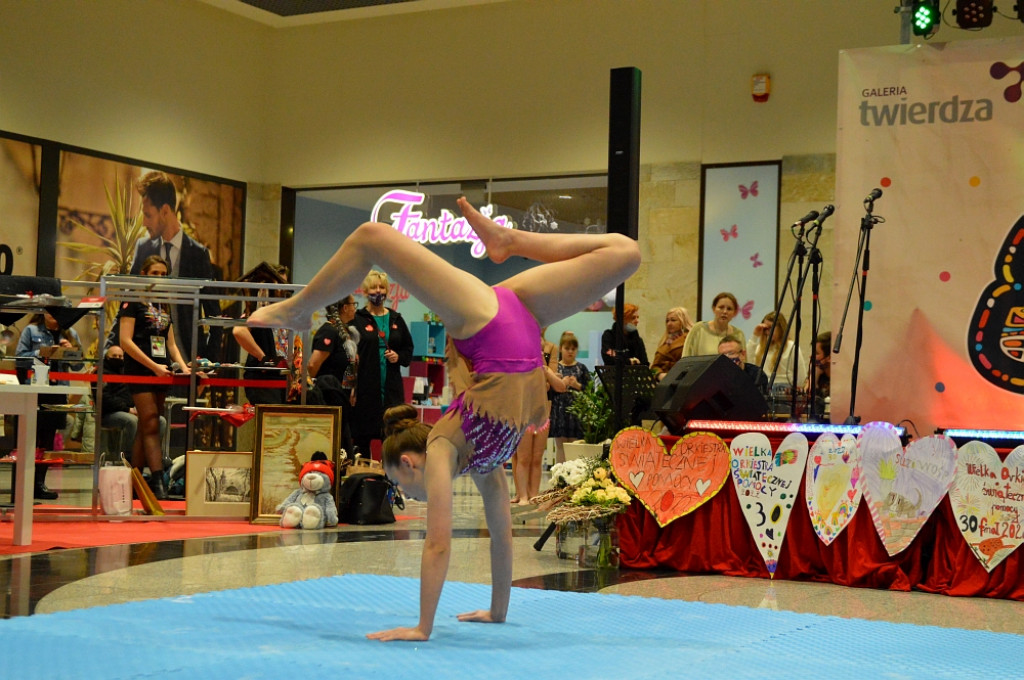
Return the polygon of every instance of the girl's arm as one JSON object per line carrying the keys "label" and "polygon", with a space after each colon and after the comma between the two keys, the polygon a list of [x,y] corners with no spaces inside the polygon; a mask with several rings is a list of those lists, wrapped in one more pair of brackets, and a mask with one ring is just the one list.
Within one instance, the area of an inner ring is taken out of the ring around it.
{"label": "girl's arm", "polygon": [[427,641],[432,631],[437,607],[449,566],[453,508],[452,477],[457,453],[454,447],[444,439],[435,439],[427,455],[428,462],[423,472],[427,498],[427,532],[421,559],[420,616],[418,625],[413,628],[402,627],[370,634],[367,638],[383,641],[403,640],[414,641]]}
{"label": "girl's arm", "polygon": [[165,366],[156,362],[142,351],[134,341],[133,337],[135,321],[135,317],[126,315],[121,317],[119,330],[120,338],[120,344],[124,352],[153,372],[157,376],[162,377],[171,375],[170,370]]}
{"label": "girl's arm", "polygon": [[474,477],[474,481],[483,498],[487,527],[491,537],[490,552],[492,579],[492,596],[490,610],[479,610],[458,615],[458,620],[464,622],[500,623],[506,621],[510,597],[512,577],[513,551],[511,516],[508,501],[508,488],[503,468],[500,467],[483,477]]}

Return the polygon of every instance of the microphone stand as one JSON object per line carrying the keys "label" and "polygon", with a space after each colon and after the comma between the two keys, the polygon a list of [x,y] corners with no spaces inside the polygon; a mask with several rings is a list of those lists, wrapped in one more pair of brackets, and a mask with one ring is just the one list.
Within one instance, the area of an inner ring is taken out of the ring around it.
{"label": "microphone stand", "polygon": [[[838,354],[841,348],[843,333],[854,288],[857,282],[858,272],[860,273],[858,324],[854,354],[851,372],[851,387],[849,413],[844,424],[858,424],[860,419],[855,413],[856,396],[860,357],[863,339],[863,323],[867,276],[870,268],[870,238],[873,225],[884,222],[884,218],[873,216],[873,200],[869,198],[865,203],[866,215],[862,218],[856,260],[844,311],[834,344],[832,353]],[[863,268],[859,265],[863,256]]]}
{"label": "microphone stand", "polygon": [[[820,266],[822,262],[821,252],[816,247],[811,250],[810,260],[812,271],[811,279],[812,287],[812,343],[811,362],[815,354],[819,325],[818,312],[820,285]],[[807,422],[826,422],[817,414],[816,383],[813,364],[809,364],[808,411]],[[794,362],[795,367],[799,365],[799,348],[797,347]],[[798,376],[798,370],[794,369],[794,381]]]}
{"label": "microphone stand", "polygon": [[[799,270],[798,278],[795,290],[796,295],[791,316],[794,321],[794,347],[799,357],[802,309],[802,293],[807,279],[807,275],[812,267],[816,267],[814,260],[821,257],[816,246],[822,232],[822,221],[815,221],[813,227],[807,233],[811,256],[806,269],[802,267]],[[798,420],[796,405],[798,400],[796,386],[792,384],[791,405],[791,416],[790,421],[794,422]],[[783,348],[787,339],[783,338]]]}
{"label": "microphone stand", "polygon": [[[805,233],[805,224],[800,222],[800,232],[795,235],[796,242],[790,256],[784,285],[774,309],[773,319],[766,338],[767,345],[759,364],[759,368],[763,373],[768,357],[768,349],[771,345],[771,341],[778,323],[778,319],[786,294],[791,282],[794,263],[797,263],[797,272],[802,271],[804,259],[807,253],[803,240]],[[771,396],[778,366],[777,362],[767,383],[767,396]],[[783,346],[788,338],[782,338]]]}

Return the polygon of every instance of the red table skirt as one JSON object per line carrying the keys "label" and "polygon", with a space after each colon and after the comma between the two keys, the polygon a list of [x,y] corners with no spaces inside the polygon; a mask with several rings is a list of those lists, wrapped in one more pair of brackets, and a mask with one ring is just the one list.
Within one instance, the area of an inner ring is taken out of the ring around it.
{"label": "red table skirt", "polygon": [[[944,499],[907,549],[890,558],[875,530],[866,501],[862,502],[849,526],[827,547],[813,530],[801,485],[789,522],[774,578],[832,583],[840,585],[906,591],[913,589],[950,595],[1024,600],[1024,575],[1018,550],[989,573],[980,565],[958,529],[948,497]],[[719,493],[694,511],[661,528],[640,502],[633,502],[625,513],[618,516],[621,566],[638,569],[672,569],[687,573],[706,573],[765,578],[770,577],[744,517],[733,484],[728,480]]]}

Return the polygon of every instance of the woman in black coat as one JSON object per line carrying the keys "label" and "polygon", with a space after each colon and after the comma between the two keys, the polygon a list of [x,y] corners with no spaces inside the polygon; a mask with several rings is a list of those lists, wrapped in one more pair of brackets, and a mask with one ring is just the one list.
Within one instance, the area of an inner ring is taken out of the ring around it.
{"label": "woman in black coat", "polygon": [[413,340],[405,322],[399,313],[384,306],[390,287],[387,274],[372,269],[362,283],[362,291],[367,299],[367,306],[356,311],[352,324],[360,333],[358,348],[359,359],[356,398],[352,415],[352,435],[355,445],[364,456],[370,456],[370,440],[383,438],[383,413],[387,408],[405,403],[405,392],[400,368],[411,364],[413,353]]}

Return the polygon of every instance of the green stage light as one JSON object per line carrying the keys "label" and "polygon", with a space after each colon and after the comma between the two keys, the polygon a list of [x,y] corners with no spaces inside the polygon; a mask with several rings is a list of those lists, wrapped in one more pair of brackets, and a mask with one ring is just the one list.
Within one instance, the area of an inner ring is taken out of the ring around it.
{"label": "green stage light", "polygon": [[941,15],[941,11],[939,5],[939,0],[913,0],[911,7],[911,13],[912,31],[915,36],[929,36],[937,30]]}
{"label": "green stage light", "polygon": [[993,19],[994,9],[992,0],[957,0],[956,7],[954,13],[957,24],[960,28],[968,29],[981,28],[990,26]]}

